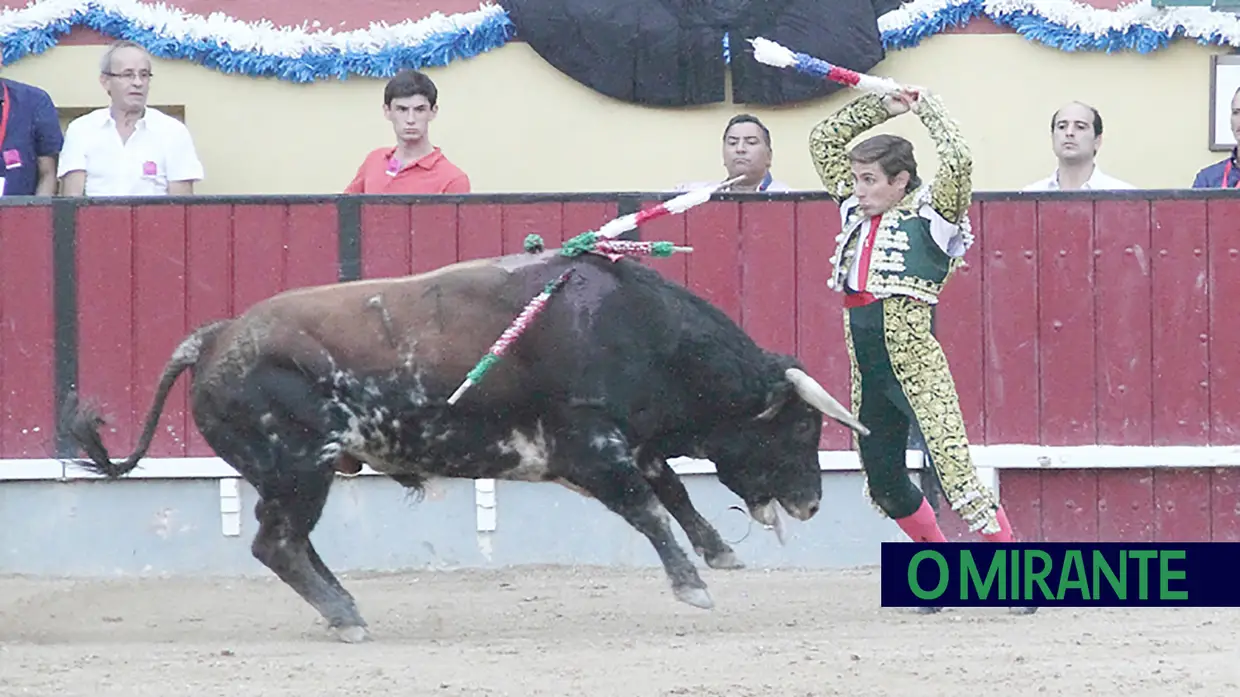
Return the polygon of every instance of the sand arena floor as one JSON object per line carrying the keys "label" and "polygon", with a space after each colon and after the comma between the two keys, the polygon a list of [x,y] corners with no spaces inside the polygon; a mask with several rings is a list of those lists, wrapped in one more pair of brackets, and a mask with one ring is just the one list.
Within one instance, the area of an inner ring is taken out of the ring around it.
{"label": "sand arena floor", "polygon": [[709,613],[677,603],[657,570],[525,569],[499,571],[435,572],[343,577],[371,625],[373,642],[350,646],[331,639],[310,607],[272,578],[79,581],[0,578],[0,695],[161,697],[369,695],[498,696],[651,696],[726,697],[1044,695],[1205,696],[1240,695],[1240,634],[1234,610],[1043,610],[1031,617],[1012,617],[999,610],[953,610],[929,617],[878,607],[878,571],[704,571],[718,607]]}

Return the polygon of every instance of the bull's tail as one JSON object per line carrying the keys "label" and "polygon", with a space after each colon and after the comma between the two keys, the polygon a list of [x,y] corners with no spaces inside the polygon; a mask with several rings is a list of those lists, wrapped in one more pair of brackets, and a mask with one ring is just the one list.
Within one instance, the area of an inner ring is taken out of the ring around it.
{"label": "bull's tail", "polygon": [[132,471],[146,454],[160,420],[167,396],[182,372],[196,364],[205,349],[209,347],[220,330],[229,323],[227,319],[202,326],[183,340],[173,353],[162,374],[135,451],[125,460],[113,463],[99,434],[99,427],[106,423],[94,408],[81,404],[76,392],[69,394],[61,414],[61,431],[73,440],[88,456],[89,460],[74,460],[73,464],[92,472],[112,478],[118,478]]}

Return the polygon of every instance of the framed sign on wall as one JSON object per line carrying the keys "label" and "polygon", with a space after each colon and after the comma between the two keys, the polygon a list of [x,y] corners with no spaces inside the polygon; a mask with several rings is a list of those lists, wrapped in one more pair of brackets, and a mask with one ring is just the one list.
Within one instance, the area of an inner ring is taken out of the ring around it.
{"label": "framed sign on wall", "polygon": [[1211,76],[1210,80],[1209,137],[1209,148],[1213,151],[1230,151],[1237,143],[1230,122],[1233,99],[1240,88],[1240,54],[1212,55],[1210,61]]}

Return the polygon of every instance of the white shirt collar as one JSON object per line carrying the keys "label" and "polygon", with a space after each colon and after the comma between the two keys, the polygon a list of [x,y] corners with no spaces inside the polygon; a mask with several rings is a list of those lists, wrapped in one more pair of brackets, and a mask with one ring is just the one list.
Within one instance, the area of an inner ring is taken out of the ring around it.
{"label": "white shirt collar", "polygon": [[[1081,190],[1135,189],[1133,185],[1106,174],[1096,162],[1089,178],[1082,185]],[[1059,168],[1057,167],[1048,178],[1039,181],[1027,188],[1029,190],[1060,191],[1059,178]]]}
{"label": "white shirt collar", "polygon": [[[104,118],[101,126],[108,128],[113,128],[118,125],[112,114],[110,107],[104,107]],[[148,122],[148,117],[151,111],[150,106],[144,108],[143,115],[134,123],[135,129],[146,129]]]}

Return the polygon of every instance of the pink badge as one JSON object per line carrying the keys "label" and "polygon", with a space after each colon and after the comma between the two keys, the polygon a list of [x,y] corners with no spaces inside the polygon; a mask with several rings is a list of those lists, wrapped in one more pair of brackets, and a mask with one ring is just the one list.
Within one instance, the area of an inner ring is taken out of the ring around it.
{"label": "pink badge", "polygon": [[151,161],[147,161],[143,163],[143,174],[146,176],[153,176],[157,174],[157,167],[155,162]]}
{"label": "pink badge", "polygon": [[394,177],[399,173],[402,164],[394,157],[388,159],[388,165],[386,171],[386,175]]}
{"label": "pink badge", "polygon": [[12,149],[3,151],[3,159],[6,169],[13,169],[21,166],[22,164],[20,153],[14,149]]}

